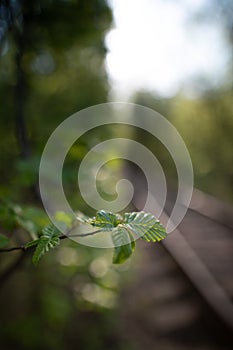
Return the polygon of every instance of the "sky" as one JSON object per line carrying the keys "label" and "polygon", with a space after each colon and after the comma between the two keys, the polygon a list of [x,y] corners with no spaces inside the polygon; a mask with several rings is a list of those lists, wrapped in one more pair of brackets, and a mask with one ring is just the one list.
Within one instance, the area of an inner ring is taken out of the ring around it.
{"label": "sky", "polygon": [[217,21],[210,22],[204,21],[198,23],[190,19],[197,15],[210,0],[108,0],[113,10],[114,26],[105,38],[108,51],[106,59],[106,66],[112,88],[112,98],[126,98],[139,89],[145,89],[153,92],[162,97],[171,97],[178,93],[180,89],[185,87],[187,94],[195,94],[195,87],[192,83],[196,77],[203,77],[214,86],[222,79],[225,73],[223,67],[226,67],[229,59],[224,40],[223,30]]}

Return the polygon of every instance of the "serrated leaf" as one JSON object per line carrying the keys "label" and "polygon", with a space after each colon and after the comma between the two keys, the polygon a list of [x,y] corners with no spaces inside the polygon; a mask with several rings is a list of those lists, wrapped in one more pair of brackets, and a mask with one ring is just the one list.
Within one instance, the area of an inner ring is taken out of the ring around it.
{"label": "serrated leaf", "polygon": [[6,246],[9,242],[8,236],[7,238],[5,235],[0,234],[0,248],[2,248]]}
{"label": "serrated leaf", "polygon": [[60,233],[58,229],[52,224],[51,224],[47,226],[42,230],[42,236],[37,240],[37,244],[34,240],[34,244],[33,243],[33,241],[28,243],[30,244],[31,242],[32,246],[36,244],[36,249],[33,255],[32,261],[34,265],[37,265],[40,260],[45,254],[47,252],[51,249],[59,245],[60,241],[59,235]]}
{"label": "serrated leaf", "polygon": [[25,245],[25,249],[35,246],[39,243],[40,239],[37,239],[29,242]]}
{"label": "serrated leaf", "polygon": [[[131,240],[129,234],[125,228],[119,226],[113,230],[111,235],[114,246],[115,246],[114,251],[112,262],[115,264],[120,264],[122,263],[131,256],[133,250]],[[134,241],[133,243],[133,248],[134,246]]]}
{"label": "serrated leaf", "polygon": [[131,243],[131,247],[133,253],[136,247],[136,243],[133,236],[130,232],[128,232],[130,237]]}
{"label": "serrated leaf", "polygon": [[115,214],[109,211],[101,210],[99,212],[98,210],[96,216],[89,221],[89,223],[93,226],[101,228],[108,231],[114,229],[117,225],[121,223],[122,219],[118,214]]}
{"label": "serrated leaf", "polygon": [[60,244],[60,239],[58,236],[50,238],[47,238],[43,236],[39,239],[38,245],[37,243],[36,249],[33,255],[32,261],[34,265],[37,265],[38,263],[45,254],[47,252],[51,249],[55,247]]}
{"label": "serrated leaf", "polygon": [[46,237],[47,238],[51,238],[60,234],[59,230],[52,224],[49,225],[44,228],[43,228],[42,232],[42,236]]}
{"label": "serrated leaf", "polygon": [[156,241],[160,241],[165,238],[167,234],[165,229],[161,224],[152,214],[143,212],[134,212],[132,213],[125,213],[123,218],[123,222],[124,226],[139,237],[149,242],[151,241],[156,242]]}

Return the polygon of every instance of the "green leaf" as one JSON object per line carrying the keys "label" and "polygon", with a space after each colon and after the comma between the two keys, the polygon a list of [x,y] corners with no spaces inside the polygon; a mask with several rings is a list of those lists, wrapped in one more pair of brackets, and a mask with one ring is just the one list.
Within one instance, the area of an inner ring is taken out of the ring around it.
{"label": "green leaf", "polygon": [[52,224],[51,224],[47,226],[42,230],[42,235],[38,240],[30,242],[27,244],[30,246],[36,245],[36,249],[33,256],[32,261],[34,265],[37,265],[40,260],[45,254],[47,252],[51,249],[59,245],[60,241],[59,235],[60,233],[58,229]]}
{"label": "green leaf", "polygon": [[112,262],[115,264],[120,264],[122,263],[131,256],[135,243],[132,244],[131,241],[129,234],[125,228],[120,226],[119,226],[113,230],[111,235],[114,246],[115,245],[113,257]]}
{"label": "green leaf", "polygon": [[136,243],[133,236],[130,231],[128,231],[130,237],[131,243],[131,247],[133,253],[136,247]]}
{"label": "green leaf", "polygon": [[9,242],[8,236],[7,238],[5,235],[0,234],[0,248],[2,248],[6,246]]}
{"label": "green leaf", "polygon": [[51,249],[55,247],[60,244],[60,239],[57,235],[57,237],[49,238],[43,236],[40,238],[33,256],[32,261],[34,265],[37,265],[38,263],[45,254],[47,252]]}
{"label": "green leaf", "polygon": [[52,238],[59,235],[60,233],[58,229],[52,224],[47,225],[45,228],[43,228],[42,232],[42,236],[40,237],[51,238]]}
{"label": "green leaf", "polygon": [[112,213],[113,212],[102,210],[101,210],[97,212],[96,216],[89,221],[89,223],[93,226],[101,228],[108,231],[111,230],[115,229],[113,228],[115,227],[122,222],[122,217],[121,219],[120,215]]}
{"label": "green leaf", "polygon": [[133,233],[140,237],[148,242],[152,241],[155,242],[160,241],[165,238],[167,234],[165,229],[161,224],[152,214],[143,212],[134,212],[130,213],[125,213],[123,219],[123,225]]}
{"label": "green leaf", "polygon": [[38,245],[38,244],[40,240],[41,239],[37,239],[29,242],[25,245],[25,249]]}
{"label": "green leaf", "polygon": [[[152,241],[154,242],[159,241],[165,238],[167,234],[165,229],[157,219],[152,214],[143,212],[139,212],[125,213],[123,218],[119,215],[109,211],[101,210],[97,212],[95,217],[90,219],[86,217],[76,218],[81,222],[89,224],[100,229],[96,232],[103,231],[111,231],[111,237],[114,245],[113,264],[120,264],[130,257],[135,248],[135,238],[141,237],[142,238],[149,242]],[[33,257],[33,262],[36,266],[46,252],[55,247],[60,243],[60,237],[59,239],[60,232],[52,223],[43,229],[41,237],[38,239],[30,242],[24,247],[27,248],[35,246],[36,248]],[[60,221],[64,221],[67,219],[66,214],[59,212],[56,218]]]}

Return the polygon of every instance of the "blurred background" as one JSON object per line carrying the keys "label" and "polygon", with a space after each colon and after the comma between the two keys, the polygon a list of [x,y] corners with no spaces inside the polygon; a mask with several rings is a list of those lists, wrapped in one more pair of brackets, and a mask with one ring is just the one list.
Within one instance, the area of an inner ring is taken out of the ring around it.
{"label": "blurred background", "polygon": [[[233,38],[233,4],[231,0],[65,0],[0,0],[0,199],[0,230],[11,238],[12,245],[24,243],[30,239],[25,231],[14,224],[11,213],[19,211],[27,224],[47,225],[48,219],[42,207],[38,186],[38,171],[41,154],[49,136],[62,121],[75,112],[95,104],[111,101],[130,101],[149,107],[161,113],[175,126],[183,138],[192,158],[197,201],[205,203],[204,214],[217,222],[213,225],[206,221],[193,234],[199,233],[197,252],[202,251],[201,236],[211,227],[209,234],[219,232],[229,239],[222,248],[221,274],[228,282],[218,281],[226,292],[233,297],[232,266],[227,258],[232,252],[233,154],[233,108],[232,104],[233,74],[232,56]],[[27,254],[22,256],[16,252],[0,256],[0,321],[0,349],[132,349],[199,349],[231,349],[229,333],[225,334],[224,322],[221,328],[199,294],[162,245],[157,249],[141,244],[132,260],[121,266],[111,265],[111,251],[91,248],[63,241],[61,246],[45,257],[37,268],[33,267]],[[63,181],[66,194],[72,206],[88,215],[93,215],[93,210],[86,205],[76,187],[76,168],[90,148],[102,141],[116,136],[129,135],[154,150],[171,184],[176,180],[176,170],[166,150],[157,142],[141,131],[128,128],[106,126],[90,131],[71,147],[64,166]],[[105,170],[111,188],[113,177],[121,177],[126,165],[121,162],[112,162]],[[191,222],[193,226],[202,219],[190,217],[182,229],[185,235]],[[205,264],[217,259],[208,256]],[[219,338],[213,335],[215,329],[219,329]],[[221,210],[222,215],[219,221],[218,214]],[[218,252],[218,241],[215,248]]]}

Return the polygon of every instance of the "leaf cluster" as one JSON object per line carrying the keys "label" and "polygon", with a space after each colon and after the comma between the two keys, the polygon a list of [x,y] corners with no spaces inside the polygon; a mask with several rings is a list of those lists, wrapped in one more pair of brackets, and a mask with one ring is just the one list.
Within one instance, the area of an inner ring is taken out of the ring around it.
{"label": "leaf cluster", "polygon": [[152,214],[143,212],[136,212],[126,213],[122,216],[113,213],[105,210],[101,210],[97,212],[95,217],[89,220],[89,223],[95,227],[99,227],[104,231],[111,231],[111,236],[114,247],[113,263],[118,264],[122,263],[130,257],[135,248],[135,240],[140,237],[148,242],[158,242],[165,238],[167,234],[165,228],[161,224]]}
{"label": "leaf cluster", "polygon": [[[72,230],[77,227],[79,223],[90,225],[98,229],[91,233],[74,235],[75,236],[84,236],[97,234],[110,234],[114,246],[114,250],[112,262],[115,264],[121,264],[130,257],[135,249],[135,243],[136,239],[141,238],[149,242],[158,242],[165,238],[167,234],[165,229],[159,221],[152,214],[143,212],[134,212],[126,213],[122,216],[105,210],[101,210],[97,212],[95,217],[89,218],[82,215],[78,216],[73,223],[71,219],[66,213],[60,212],[55,215],[55,219],[64,225],[65,229],[65,233],[63,236],[55,225],[51,223],[43,228],[36,238],[26,244],[23,248],[26,250],[30,248],[35,248],[32,260],[33,264],[36,266],[43,256],[52,249],[59,245],[62,238],[72,237]],[[14,210],[14,219],[24,229],[29,232],[34,233],[34,227],[33,222],[27,220],[22,216],[17,217]],[[0,248],[1,248],[8,244],[8,238],[3,235],[0,235]]]}

